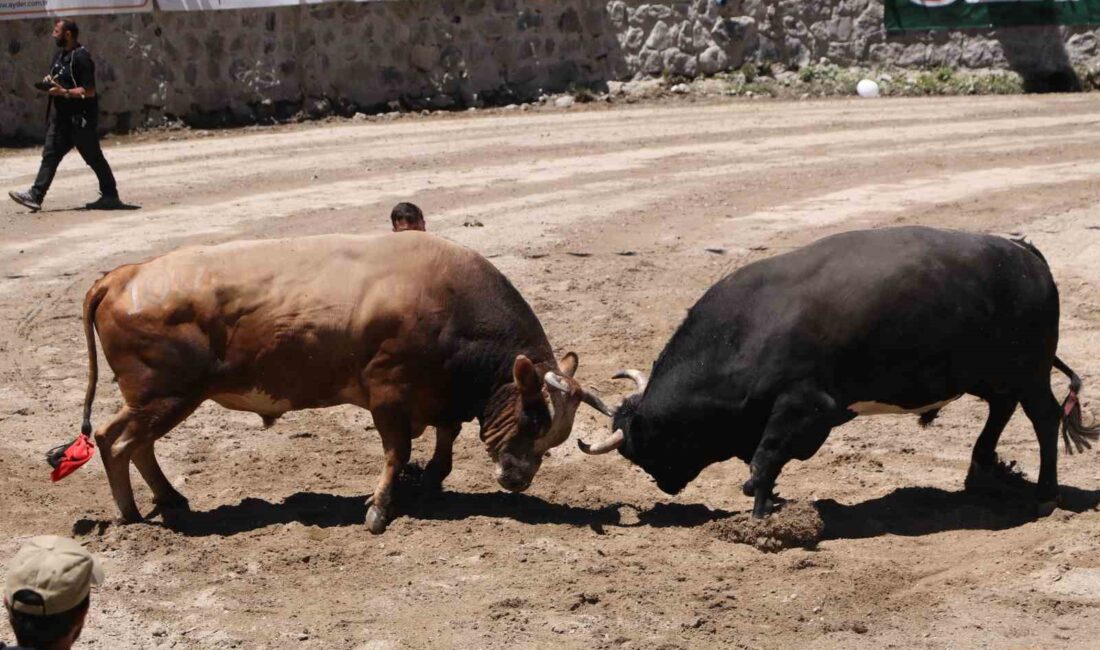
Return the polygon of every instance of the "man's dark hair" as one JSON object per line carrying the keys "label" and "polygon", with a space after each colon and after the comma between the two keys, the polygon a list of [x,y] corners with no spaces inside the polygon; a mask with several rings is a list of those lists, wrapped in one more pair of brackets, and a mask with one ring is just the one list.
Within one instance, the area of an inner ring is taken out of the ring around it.
{"label": "man's dark hair", "polygon": [[66,31],[70,31],[75,39],[77,39],[79,35],[79,27],[75,21],[67,20],[59,20],[58,22],[61,24],[62,34]]}
{"label": "man's dark hair", "polygon": [[420,208],[414,204],[406,202],[401,202],[396,205],[391,212],[391,222],[396,227],[398,223],[413,224],[424,221],[424,217]]}
{"label": "man's dark hair", "polygon": [[[49,615],[35,615],[9,609],[9,618],[19,646],[41,650],[51,650],[57,641],[69,634],[90,606],[90,594],[77,606],[67,611]],[[39,606],[43,605],[43,598],[37,593],[30,590],[19,590],[14,595],[14,600],[28,605]]]}

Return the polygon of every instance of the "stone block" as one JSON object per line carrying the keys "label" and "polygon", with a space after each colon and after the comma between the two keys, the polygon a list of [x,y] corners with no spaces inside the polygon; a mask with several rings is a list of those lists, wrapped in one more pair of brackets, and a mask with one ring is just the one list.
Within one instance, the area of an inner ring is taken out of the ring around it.
{"label": "stone block", "polygon": [[639,59],[638,74],[656,76],[663,73],[664,69],[664,62],[662,52],[650,49],[644,49],[639,55]]}
{"label": "stone block", "polygon": [[704,23],[700,21],[696,21],[692,27],[692,42],[693,48],[697,51],[701,51],[707,49],[713,42],[710,36],[710,31]]}
{"label": "stone block", "polygon": [[930,49],[928,45],[921,43],[915,43],[903,48],[896,59],[895,64],[904,67],[925,67],[929,64],[930,56]]}
{"label": "stone block", "polygon": [[676,47],[680,50],[686,53],[694,53],[698,50],[695,45],[694,32],[694,24],[690,22],[682,22],[676,26],[675,30],[676,38]]}
{"label": "stone block", "polygon": [[645,49],[663,50],[667,49],[673,45],[673,41],[670,28],[668,24],[661,19],[654,26],[645,42]]}
{"label": "stone block", "polygon": [[664,71],[674,75],[689,77],[694,77],[697,73],[697,58],[674,48],[670,48],[663,53],[663,61]]}
{"label": "stone block", "polygon": [[630,27],[625,33],[621,35],[619,40],[623,48],[629,52],[636,52],[641,49],[645,42],[645,32],[641,29],[637,27]]}
{"label": "stone block", "polygon": [[440,55],[438,48],[430,46],[417,44],[413,46],[409,52],[409,62],[417,69],[423,72],[430,72],[439,63]]}
{"label": "stone block", "polygon": [[1089,32],[1088,33],[1074,34],[1070,36],[1066,43],[1066,48],[1072,58],[1083,58],[1097,55],[1097,34]]}
{"label": "stone block", "polygon": [[700,73],[711,75],[727,70],[729,66],[729,58],[724,50],[720,47],[716,45],[711,45],[699,55],[698,64]]}
{"label": "stone block", "polygon": [[639,12],[643,13],[650,19],[660,21],[667,20],[673,16],[673,10],[669,5],[658,3],[653,3],[639,8]]}

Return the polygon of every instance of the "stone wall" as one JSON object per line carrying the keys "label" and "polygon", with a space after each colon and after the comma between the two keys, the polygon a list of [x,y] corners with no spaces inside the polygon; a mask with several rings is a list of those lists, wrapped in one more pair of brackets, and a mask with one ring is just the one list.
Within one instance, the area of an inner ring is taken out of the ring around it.
{"label": "stone wall", "polygon": [[[577,0],[547,2],[507,0],[414,1],[301,5],[277,9],[87,17],[80,19],[82,40],[96,57],[105,127],[124,127],[170,115],[201,124],[287,117],[299,110],[316,113],[332,110],[372,110],[393,101],[405,108],[440,107],[500,100],[507,94],[527,95],[541,88],[561,88],[587,80],[615,78],[628,74],[602,4]],[[37,135],[42,129],[43,99],[30,85],[46,72],[53,48],[49,35],[52,20],[0,22],[0,44],[11,55],[0,61],[0,136]]]}
{"label": "stone wall", "polygon": [[[692,76],[736,69],[748,61],[796,68],[825,60],[839,65],[898,66],[1011,67],[1041,80],[1063,74],[1074,64],[1092,66],[1097,58],[1097,33],[1086,29],[1039,28],[986,33],[941,33],[888,39],[883,31],[883,7],[879,0],[705,0],[650,2],[626,0],[405,0],[381,3],[338,3],[257,10],[85,17],[80,20],[85,43],[97,58],[103,127],[122,130],[175,117],[197,125],[249,122],[339,112],[458,107],[521,101],[548,92],[638,76]],[[0,21],[0,142],[41,137],[45,101],[30,85],[45,73],[53,48],[49,35],[52,20]]]}
{"label": "stone wall", "polygon": [[1082,27],[1065,28],[1052,26],[982,31],[977,30],[923,33],[888,37],[884,30],[884,6],[882,0],[728,0],[720,5],[713,0],[696,0],[692,2],[647,2],[612,0],[606,4],[611,26],[617,32],[624,62],[630,74],[657,75],[668,73],[690,76],[734,69],[748,60],[760,66],[775,63],[795,69],[824,62],[844,66],[922,68],[946,67],[976,69],[992,68],[1013,69],[1034,83],[1035,90],[1043,90],[1044,81],[1056,87],[1060,79],[1074,68],[1100,68],[1099,30]]}

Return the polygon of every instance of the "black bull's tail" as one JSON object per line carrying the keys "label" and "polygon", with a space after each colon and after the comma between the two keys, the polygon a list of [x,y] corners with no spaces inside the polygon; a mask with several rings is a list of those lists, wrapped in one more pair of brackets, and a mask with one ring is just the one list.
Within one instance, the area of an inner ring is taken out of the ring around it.
{"label": "black bull's tail", "polygon": [[[1062,424],[1061,429],[1064,442],[1067,453],[1073,454],[1075,447],[1077,452],[1082,452],[1086,449],[1091,449],[1092,444],[1100,439],[1100,426],[1088,427],[1083,424],[1080,402],[1078,395],[1082,385],[1081,379],[1060,358],[1054,357],[1053,366],[1070,379],[1070,390],[1062,405]],[[1022,238],[1012,238],[1012,242],[1028,250],[1045,263],[1046,259],[1036,247]]]}
{"label": "black bull's tail", "polygon": [[91,436],[92,428],[90,419],[92,406],[95,397],[98,374],[98,366],[95,333],[95,316],[97,308],[107,292],[106,283],[101,279],[95,283],[86,295],[83,307],[83,322],[88,352],[89,365],[88,378],[81,431],[84,436]]}
{"label": "black bull's tail", "polygon": [[1069,393],[1062,404],[1063,413],[1062,418],[1062,434],[1066,450],[1070,454],[1074,453],[1074,446],[1077,452],[1082,452],[1086,449],[1090,449],[1093,443],[1100,440],[1100,426],[1088,427],[1083,424],[1081,409],[1078,393],[1082,385],[1082,380],[1062,361],[1055,356],[1054,361],[1054,367],[1067,376],[1070,381],[1070,388]]}

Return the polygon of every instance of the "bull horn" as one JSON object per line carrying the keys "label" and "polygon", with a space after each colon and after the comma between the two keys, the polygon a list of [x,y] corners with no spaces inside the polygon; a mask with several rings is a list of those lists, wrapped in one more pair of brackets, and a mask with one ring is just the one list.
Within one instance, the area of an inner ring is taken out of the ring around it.
{"label": "bull horn", "polygon": [[604,454],[617,449],[623,445],[625,438],[622,430],[616,430],[611,436],[603,440],[592,445],[589,445],[582,440],[578,440],[578,445],[581,451],[590,455],[597,455]]}
{"label": "bull horn", "polygon": [[635,369],[625,369],[620,371],[613,376],[614,379],[623,379],[627,378],[631,379],[636,383],[638,392],[641,393],[645,391],[648,383],[648,377],[642,372]]}
{"label": "bull horn", "polygon": [[[604,404],[600,398],[581,386],[581,400],[586,404],[603,414],[609,417],[613,415],[612,411]],[[567,380],[553,372],[547,372],[544,376],[544,380],[547,385],[552,388],[568,395],[572,393],[572,389]]]}
{"label": "bull horn", "polygon": [[608,417],[612,417],[613,415],[612,411],[604,404],[600,398],[586,389],[582,389],[582,401],[586,404]]}
{"label": "bull horn", "polygon": [[553,372],[547,371],[544,376],[544,380],[547,385],[559,391],[567,394],[571,392],[570,387],[562,377]]}

